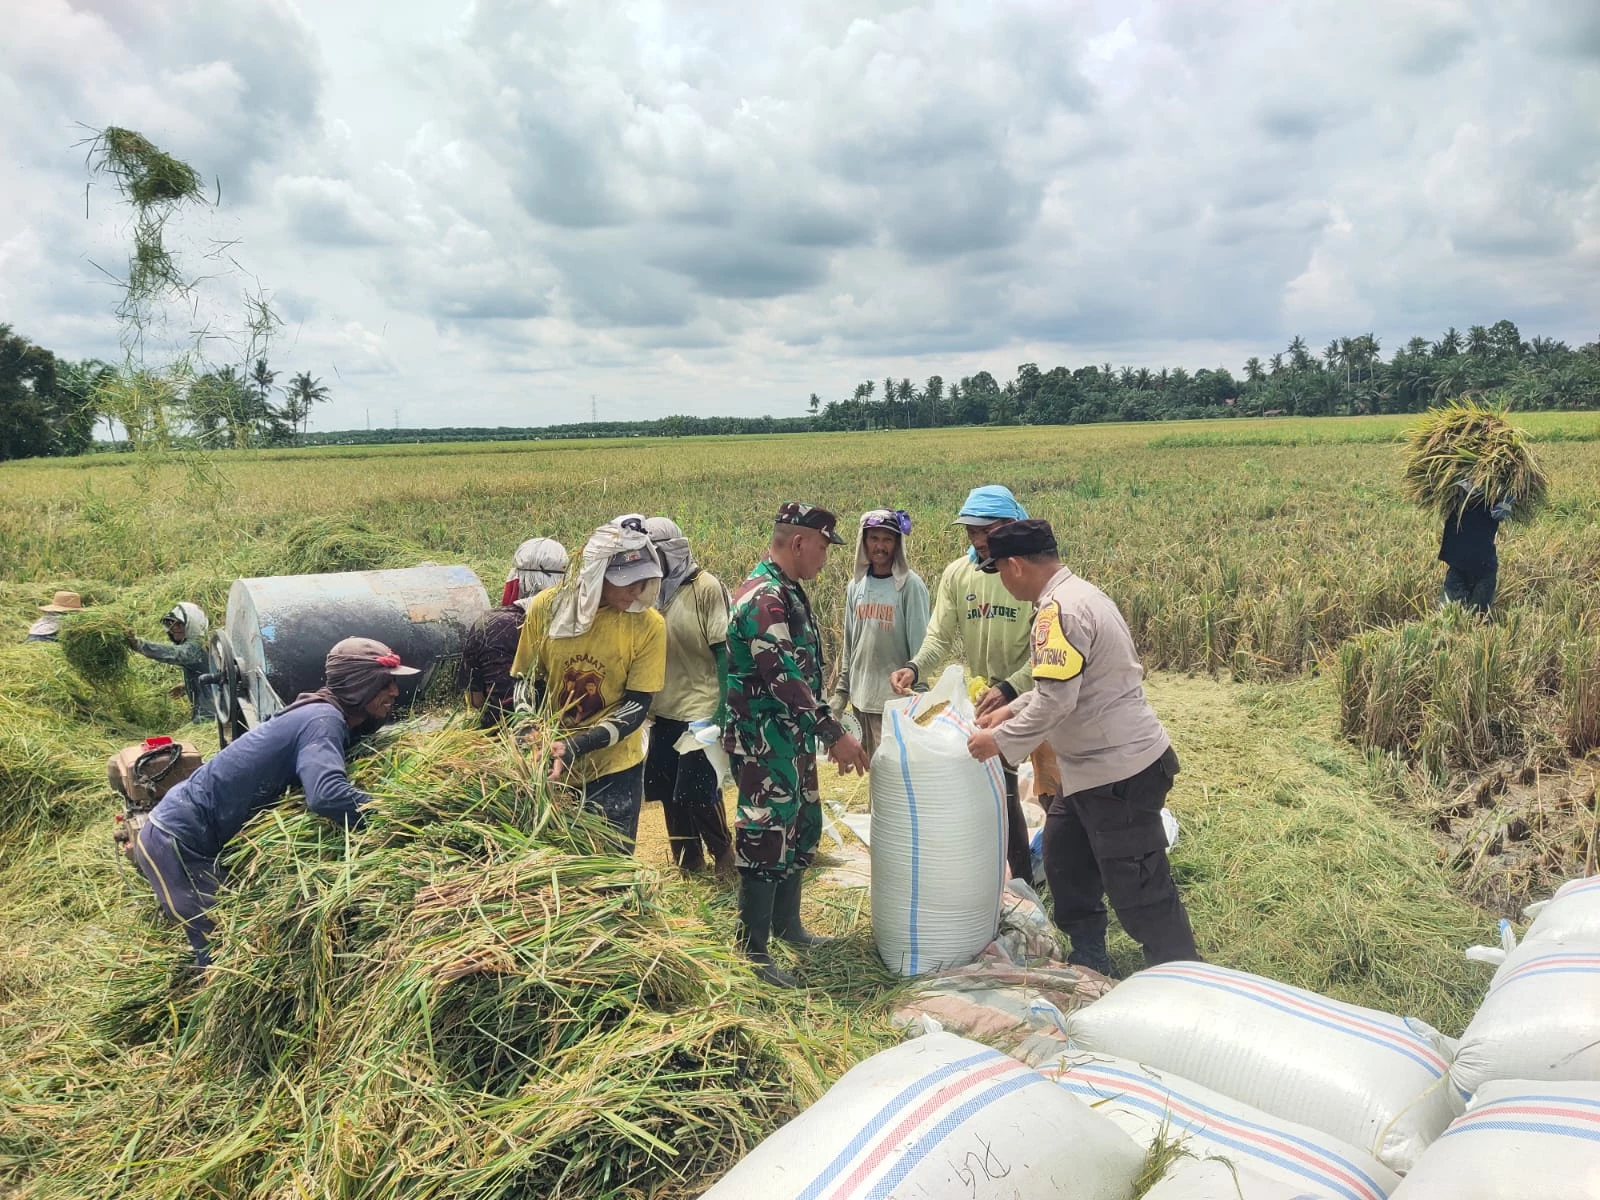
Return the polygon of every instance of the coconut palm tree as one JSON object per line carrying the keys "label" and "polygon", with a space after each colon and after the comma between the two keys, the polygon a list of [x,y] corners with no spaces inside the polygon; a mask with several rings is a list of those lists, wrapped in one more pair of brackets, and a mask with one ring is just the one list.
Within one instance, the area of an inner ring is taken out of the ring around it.
{"label": "coconut palm tree", "polygon": [[325,402],[329,399],[329,389],[320,383],[320,378],[313,379],[308,372],[304,371],[290,378],[286,399],[286,414],[292,425],[297,424],[303,434],[308,428],[310,415],[315,404]]}

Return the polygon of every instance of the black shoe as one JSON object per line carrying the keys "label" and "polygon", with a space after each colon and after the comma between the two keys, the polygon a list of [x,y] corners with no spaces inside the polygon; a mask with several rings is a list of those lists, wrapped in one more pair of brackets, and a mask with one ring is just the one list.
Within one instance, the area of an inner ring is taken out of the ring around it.
{"label": "black shoe", "polygon": [[803,926],[801,916],[801,905],[803,885],[803,872],[794,870],[777,884],[774,902],[772,924],[774,936],[792,945],[802,947],[814,947],[828,943],[834,939],[811,935]]}
{"label": "black shoe", "polygon": [[1092,942],[1073,939],[1073,947],[1067,958],[1067,964],[1083,966],[1108,978],[1115,979],[1119,978],[1108,952],[1104,941]]}
{"label": "black shoe", "polygon": [[798,979],[773,963],[768,950],[774,915],[774,902],[779,886],[778,881],[742,871],[740,879],[739,904],[739,942],[746,956],[754,966],[757,977],[777,987],[796,988],[800,986]]}

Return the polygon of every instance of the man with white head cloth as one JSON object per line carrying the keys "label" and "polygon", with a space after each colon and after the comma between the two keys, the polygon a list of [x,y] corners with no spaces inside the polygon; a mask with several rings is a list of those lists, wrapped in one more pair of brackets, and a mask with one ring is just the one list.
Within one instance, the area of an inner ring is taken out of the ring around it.
{"label": "man with white head cloth", "polygon": [[568,561],[566,550],[552,538],[537,537],[526,540],[518,547],[504,587],[500,606],[480,616],[464,635],[457,683],[472,708],[481,710],[480,728],[496,727],[513,708],[515,682],[510,673],[527,608],[537,594],[562,582]]}
{"label": "man with white head cloth", "polygon": [[665,517],[652,517],[643,522],[665,570],[659,607],[665,619],[667,651],[666,684],[653,700],[644,779],[645,800],[661,802],[673,860],[686,875],[704,870],[709,856],[720,880],[732,881],[737,876],[737,865],[717,772],[702,750],[680,754],[675,745],[693,723],[716,719],[727,677],[727,637],[729,592],[719,579],[696,564],[690,544],[676,523]]}
{"label": "man with white head cloth", "polygon": [[640,520],[636,526],[611,523],[598,527],[587,541],[576,573],[570,570],[562,585],[539,593],[529,605],[510,672],[524,681],[518,703],[552,714],[560,737],[551,747],[551,781],[564,781],[582,790],[585,806],[606,816],[631,851],[635,839],[642,797],[643,751],[642,727],[654,695],[663,687],[666,661],[665,622],[653,606],[660,592],[662,567]]}
{"label": "man with white head cloth", "polygon": [[131,630],[126,634],[127,645],[136,652],[151,660],[181,666],[184,677],[184,692],[191,705],[191,721],[198,723],[214,720],[215,710],[210,687],[200,682],[202,676],[209,672],[210,668],[205,646],[209,624],[207,616],[197,604],[182,601],[161,618],[169,642],[165,644],[139,638]]}

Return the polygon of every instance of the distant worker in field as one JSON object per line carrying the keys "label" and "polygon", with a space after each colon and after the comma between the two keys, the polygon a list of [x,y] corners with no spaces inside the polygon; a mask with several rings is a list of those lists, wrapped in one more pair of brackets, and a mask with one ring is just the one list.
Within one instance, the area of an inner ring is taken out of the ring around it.
{"label": "distant worker in field", "polygon": [[29,642],[57,642],[65,617],[69,614],[82,611],[83,605],[79,594],[71,591],[57,591],[49,604],[36,606],[43,615],[30,626],[25,639]]}
{"label": "distant worker in field", "polygon": [[722,582],[695,561],[690,544],[676,523],[659,515],[643,522],[665,569],[658,606],[665,620],[666,652],[666,682],[652,702],[644,782],[644,799],[661,804],[673,860],[686,875],[705,870],[709,858],[719,880],[730,881],[737,875],[735,854],[717,770],[701,749],[681,754],[675,746],[694,723],[715,721],[726,689],[728,650],[729,592]]}
{"label": "distant worker in field", "polygon": [[820,634],[803,584],[820,574],[831,545],[842,544],[832,511],[793,501],[779,508],[768,553],[734,592],[728,634],[727,719],[722,736],[739,794],[734,840],[740,873],[739,922],[742,947],[764,981],[784,987],[798,987],[798,979],[772,963],[768,942],[772,935],[799,947],[818,942],[802,925],[801,910],[804,871],[812,862],[823,829],[816,765],[819,742],[842,773],[868,771],[869,760],[859,740],[844,731],[823,698],[824,664]]}
{"label": "distant worker in field", "polygon": [[152,660],[182,667],[184,679],[183,690],[191,706],[191,721],[197,723],[214,720],[215,712],[211,688],[200,680],[211,669],[204,642],[210,625],[207,616],[197,604],[181,602],[160,619],[167,633],[167,643],[153,642],[140,638],[130,630],[126,635],[127,645],[137,653]]}
{"label": "distant worker in field", "polygon": [[1049,523],[1025,519],[991,532],[981,570],[997,575],[1010,595],[1039,605],[1030,641],[1034,690],[980,716],[968,752],[982,761],[1001,753],[1014,762],[1043,745],[1058,759],[1062,794],[1051,802],[1044,829],[1043,855],[1056,924],[1073,942],[1068,961],[1110,975],[1112,966],[1106,947],[1106,896],[1127,933],[1142,945],[1147,965],[1198,958],[1189,919],[1171,875],[1161,811],[1180,766],[1169,738],[1142,689],[1143,669],[1127,625],[1111,598],[1061,564]]}
{"label": "distant worker in field", "polygon": [[388,719],[398,696],[398,677],[418,674],[384,644],[367,638],[346,638],[327,654],[323,688],[300,696],[283,710],[229,744],[163,796],[140,829],[133,850],[134,863],[151,886],[162,909],[182,926],[200,967],[209,966],[210,911],[224,878],[218,855],[251,818],[277,802],[296,780],[304,790],[307,810],[351,828],[359,824],[369,798],[347,778],[345,754],[351,739]]}
{"label": "distant worker in field", "polygon": [[1481,614],[1488,613],[1493,603],[1497,589],[1498,560],[1495,542],[1500,523],[1512,514],[1512,502],[1508,497],[1490,507],[1481,493],[1464,480],[1456,485],[1464,494],[1458,511],[1446,517],[1438,557],[1447,567],[1443,586],[1442,603],[1460,603]]}
{"label": "distant worker in field", "polygon": [[[963,661],[970,676],[988,683],[976,706],[981,714],[1017,698],[1031,686],[1029,655],[1033,605],[1017,603],[994,575],[981,572],[977,567],[993,531],[1028,515],[1009,489],[998,484],[972,488],[954,523],[965,528],[970,550],[944,568],[934,592],[932,615],[925,636],[909,661],[891,674],[890,683],[896,694],[908,694],[919,681],[930,681],[948,662]],[[1007,810],[1007,861],[1014,878],[1032,883],[1032,861],[1027,827],[1019,797],[1016,770],[1020,760],[1005,759]],[[1050,766],[1036,763],[1036,791],[1042,798],[1054,788]]]}
{"label": "distant worker in field", "polygon": [[884,703],[894,694],[889,678],[922,644],[929,623],[930,597],[924,581],[908,564],[908,541],[912,524],[909,515],[900,510],[876,509],[861,515],[857,538],[854,573],[846,589],[843,648],[832,707],[838,717],[852,710],[862,730],[861,744],[870,759],[879,743]]}
{"label": "distant worker in field", "polygon": [[480,727],[488,729],[499,725],[513,708],[515,682],[509,670],[515,656],[526,611],[537,594],[562,582],[568,561],[567,552],[554,538],[534,537],[518,545],[503,590],[500,606],[481,615],[463,636],[457,685],[465,694],[470,707],[480,711]]}
{"label": "distant worker in field", "polygon": [[653,698],[665,683],[666,651],[665,622],[654,606],[660,590],[663,569],[640,519],[599,526],[587,541],[575,574],[570,568],[562,585],[537,594],[529,607],[510,672],[522,680],[517,705],[553,714],[561,736],[551,747],[551,781],[564,781],[582,791],[584,806],[607,818],[631,852],[636,837],[642,797],[643,749],[642,728]]}

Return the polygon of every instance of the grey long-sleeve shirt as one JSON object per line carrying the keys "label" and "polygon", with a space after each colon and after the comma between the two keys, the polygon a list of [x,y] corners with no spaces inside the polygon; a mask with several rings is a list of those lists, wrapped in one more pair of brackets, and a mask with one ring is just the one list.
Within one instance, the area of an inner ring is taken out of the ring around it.
{"label": "grey long-sleeve shirt", "polygon": [[1059,758],[1064,795],[1128,778],[1153,763],[1170,745],[1170,739],[1143,693],[1143,670],[1128,627],[1114,602],[1099,589],[1063,567],[1050,580],[1039,599],[1031,642],[1033,689],[1012,702],[1010,718],[993,730],[997,745],[1008,762],[1019,763],[1042,743],[1048,743]]}
{"label": "grey long-sleeve shirt", "polygon": [[185,693],[191,704],[191,719],[196,722],[214,719],[215,711],[210,688],[199,683],[200,677],[209,671],[209,663],[204,647],[198,643],[190,641],[175,644],[170,642],[156,642],[137,638],[133,649],[138,653],[152,660],[179,666],[183,669]]}
{"label": "grey long-sleeve shirt", "polygon": [[351,732],[340,709],[331,703],[312,703],[281,714],[252,729],[220,751],[164,797],[151,813],[151,820],[198,857],[215,857],[252,816],[277,802],[296,779],[304,789],[307,809],[349,827],[360,822],[360,811],[370,798],[349,782],[344,758]]}

